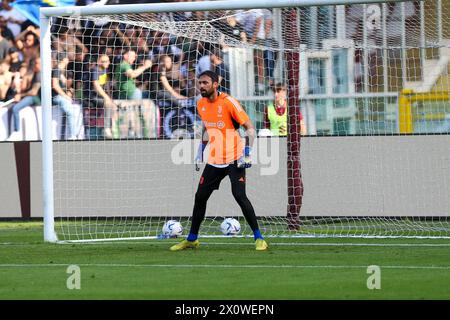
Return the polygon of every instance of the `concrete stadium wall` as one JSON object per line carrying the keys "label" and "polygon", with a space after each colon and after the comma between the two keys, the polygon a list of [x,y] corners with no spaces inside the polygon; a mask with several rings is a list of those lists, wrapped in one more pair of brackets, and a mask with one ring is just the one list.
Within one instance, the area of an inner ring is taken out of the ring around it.
{"label": "concrete stadium wall", "polygon": [[13,143],[0,143],[0,175],[1,179],[0,186],[0,217],[12,217],[17,218],[21,217],[20,203],[18,183],[14,153]]}
{"label": "concrete stadium wall", "polygon": [[[304,187],[302,215],[313,216],[450,216],[450,135],[428,136],[325,137],[306,137],[302,139],[302,172]],[[60,142],[53,144],[58,155],[55,164],[55,189],[57,201],[55,207],[66,215],[110,216],[157,215],[189,216],[192,210],[193,198],[200,175],[191,164],[173,164],[171,160],[187,141],[142,141],[128,142],[124,141],[94,142]],[[260,139],[259,147],[253,152],[259,163],[248,171],[247,184],[248,194],[259,216],[285,215],[287,196],[286,167],[286,139]],[[21,211],[13,143],[0,143],[0,218],[21,217]],[[41,142],[30,142],[31,217],[42,217],[42,208]],[[232,198],[228,179],[224,179],[219,190],[214,193],[208,204],[207,215],[241,215],[240,211]],[[270,175],[270,168],[264,145],[277,148],[273,141],[280,142],[277,174]],[[186,150],[191,150],[187,158],[191,159],[196,147],[189,145]]]}

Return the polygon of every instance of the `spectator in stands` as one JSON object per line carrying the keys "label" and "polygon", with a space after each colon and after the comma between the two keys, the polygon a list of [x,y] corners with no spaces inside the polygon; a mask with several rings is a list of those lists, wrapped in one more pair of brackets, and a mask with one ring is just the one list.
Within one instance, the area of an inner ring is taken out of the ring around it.
{"label": "spectator in stands", "polygon": [[8,51],[11,47],[10,41],[3,37],[3,30],[1,26],[0,29],[0,60],[1,60],[5,59],[8,53]]}
{"label": "spectator in stands", "polygon": [[157,59],[159,59],[163,55],[167,55],[171,57],[174,64],[180,64],[184,59],[184,53],[182,49],[175,43],[171,43],[169,35],[161,32],[157,32],[151,40],[154,42],[150,45],[153,47],[151,55]]}
{"label": "spectator in stands", "polygon": [[19,67],[20,82],[20,86],[17,87],[17,93],[23,92],[27,90],[30,86],[33,80],[34,76],[34,69],[33,64],[34,60],[31,60],[29,64],[25,62],[22,63],[20,69]]}
{"label": "spectator in stands", "polygon": [[7,98],[8,93],[10,90],[13,78],[13,73],[8,69],[10,69],[10,65],[8,61],[4,60],[0,62],[0,101],[6,101],[8,97]]}
{"label": "spectator in stands", "polygon": [[[268,9],[263,9],[263,24],[260,29],[258,36],[267,48],[278,48],[278,42],[274,39],[272,30],[273,24],[272,12]],[[272,88],[274,85],[274,76],[275,66],[277,58],[277,52],[269,49],[263,50],[264,68],[264,72],[262,73],[266,78],[267,83],[266,84],[268,88]]]}
{"label": "spectator in stands", "polygon": [[22,63],[17,71],[13,73],[13,79],[9,91],[7,92],[8,100],[11,98],[14,98],[24,92],[28,91],[30,87],[33,82],[35,76],[34,72],[35,68],[33,64],[30,65],[24,62]]}
{"label": "spectator in stands", "polygon": [[[237,40],[242,41],[246,40],[246,35],[243,27],[238,21],[234,12],[230,10],[223,13],[223,19],[216,19],[210,22],[210,23],[224,35]],[[223,42],[223,39],[220,40]]]}
{"label": "spectator in stands", "polygon": [[83,77],[89,73],[89,55],[85,52],[80,47],[76,47],[75,61],[70,61],[69,65],[67,66],[67,70],[70,70],[69,75],[73,79],[74,83],[73,87],[74,87],[76,93],[75,95],[78,99],[83,89]]}
{"label": "spectator in stands", "polygon": [[132,67],[136,59],[136,52],[131,49],[127,49],[123,55],[122,61],[115,71],[114,78],[118,83],[119,95],[119,99],[127,99],[142,100],[142,92],[136,85],[136,81],[135,79],[152,66],[152,62],[149,60],[145,60],[143,65],[136,69],[133,69]]}
{"label": "spectator in stands", "polygon": [[12,45],[15,39],[15,38],[11,30],[8,28],[6,19],[2,16],[0,14],[0,28],[2,31],[2,36],[9,41]]}
{"label": "spectator in stands", "polygon": [[199,59],[196,70],[197,76],[203,73],[204,71],[209,70],[215,72],[219,77],[219,86],[218,90],[221,92],[230,93],[230,82],[229,84],[230,79],[229,70],[228,66],[224,63],[222,51],[218,48],[213,48],[212,52],[208,55],[206,55]]}
{"label": "spectator in stands", "polygon": [[[264,129],[270,129],[273,136],[286,136],[288,127],[287,94],[287,90],[285,85],[279,83],[275,85],[274,90],[275,99],[265,108],[264,115]],[[301,135],[306,135],[307,132],[303,117],[301,113],[299,113],[299,120],[301,128]]]}
{"label": "spectator in stands", "polygon": [[175,106],[179,105],[179,100],[184,100],[188,98],[181,93],[184,86],[184,82],[179,65],[175,65],[172,60],[171,56],[167,55],[160,56],[160,60],[158,68],[158,76],[157,99],[167,102],[171,104],[171,106],[175,105]]}
{"label": "spectator in stands", "polygon": [[[266,45],[266,39],[271,39],[272,17],[271,11],[267,9],[252,9],[254,10],[240,11],[236,16],[236,18],[239,23],[243,25],[246,41],[251,44],[260,45]],[[273,85],[273,79],[269,80],[266,86],[264,75],[273,78],[274,63],[273,62],[274,57],[271,51],[265,52],[259,49],[254,49],[254,59],[256,70],[255,77],[256,75],[256,93],[263,93],[269,85]],[[264,69],[264,62],[266,62],[266,67],[272,68],[265,74]]]}
{"label": "spectator in stands", "polygon": [[82,82],[83,74],[88,72],[88,66],[84,62],[86,56],[89,52],[89,50],[79,38],[78,30],[73,20],[62,18],[57,22],[58,29],[56,33],[58,37],[52,37],[54,50],[56,52],[64,52],[70,63],[66,66],[67,74],[67,79],[69,83],[73,81],[74,97],[79,97],[79,95],[82,90]]}
{"label": "spectator in stands", "polygon": [[190,66],[189,62],[186,66],[185,74],[186,84],[184,91],[187,97],[191,98],[197,96],[201,93],[198,91],[197,84],[198,80],[196,76],[195,69],[194,67],[190,67]]}
{"label": "spectator in stands", "polygon": [[263,22],[263,12],[259,9],[255,9],[251,10],[238,10],[235,18],[238,23],[243,27],[245,34],[243,40],[251,44],[256,44],[257,40],[258,33]]}
{"label": "spectator in stands", "polygon": [[58,39],[55,43],[57,53],[58,52],[66,52],[67,57],[69,60],[69,62],[77,61],[77,55],[81,52],[85,54],[89,53],[88,49],[78,38],[74,31],[66,27],[61,27],[58,34]]}
{"label": "spectator in stands", "polygon": [[198,60],[196,64],[196,73],[197,77],[205,71],[213,69],[211,67],[211,57],[210,59],[211,51],[211,46],[206,45],[204,49],[204,53]]}
{"label": "spectator in stands", "polygon": [[210,57],[211,59],[211,68],[219,77],[219,91],[227,93],[230,93],[230,71],[223,58],[222,50],[217,49],[212,52]]}
{"label": "spectator in stands", "polygon": [[76,139],[76,129],[74,116],[73,97],[73,88],[71,88],[71,80],[66,76],[67,66],[69,63],[69,59],[65,53],[59,53],[58,55],[56,68],[52,70],[52,97],[53,103],[57,105],[66,115],[66,120],[67,120],[70,132],[68,135],[66,132],[66,137],[68,136],[70,140]]}
{"label": "spectator in stands", "polygon": [[[21,93],[22,91],[22,87],[23,85],[26,90],[26,85],[25,81],[22,81],[22,78],[27,74],[28,70],[28,65],[24,63],[23,64],[21,63],[17,69],[17,71],[13,72],[13,77],[12,82],[10,88],[8,92],[8,98],[14,98],[15,95]],[[11,68],[10,66],[10,70],[11,72]]]}
{"label": "spectator in stands", "polygon": [[140,65],[145,64],[146,59],[152,61],[152,67],[144,71],[142,74],[135,78],[136,83],[139,88],[143,91],[143,99],[149,99],[150,91],[149,84],[152,71],[154,56],[150,47],[148,43],[149,34],[149,30],[145,28],[134,28],[130,34],[130,39],[131,47],[136,49],[136,57],[135,64]]}
{"label": "spectator in stands", "polygon": [[110,79],[109,74],[110,58],[105,54],[101,54],[98,59],[96,65],[89,71],[89,78],[85,83],[85,92],[83,100],[87,109],[84,113],[88,115],[84,117],[87,125],[88,136],[95,138],[101,136],[98,131],[98,129],[101,125],[96,121],[103,117],[103,111],[105,116],[104,129],[104,136],[111,139],[113,135],[112,131],[116,131],[117,127],[118,115],[116,111],[117,107],[109,93],[110,87]]}
{"label": "spectator in stands", "polygon": [[[174,110],[178,110],[184,106],[190,107],[186,104],[189,102],[188,97],[184,95],[193,92],[192,87],[188,87],[189,82],[184,78],[183,73],[179,64],[174,64],[171,56],[163,54],[159,58],[158,66],[156,71],[152,76],[152,91],[156,93],[156,97],[163,121],[164,123],[168,118],[165,117]],[[188,75],[189,71],[186,69],[184,74]],[[167,136],[166,129],[164,135]]]}
{"label": "spectator in stands", "polygon": [[13,107],[12,109],[14,125],[14,130],[9,137],[7,141],[14,141],[21,140],[21,137],[19,133],[20,128],[20,124],[19,111],[29,106],[35,106],[40,104],[41,89],[41,85],[40,68],[41,70],[40,58],[37,58],[30,63],[33,65],[33,78],[31,83],[29,87],[21,93],[17,93],[14,97],[14,99],[17,103]]}
{"label": "spectator in stands", "polygon": [[122,36],[125,45],[136,49],[136,54],[137,56],[136,61],[139,63],[147,59],[151,60],[150,49],[147,42],[148,34],[148,29],[139,27],[128,27],[125,32]]}
{"label": "spectator in stands", "polygon": [[10,71],[14,73],[19,71],[21,64],[22,66],[22,61],[20,60],[20,56],[19,51],[16,47],[12,47],[8,50],[8,54],[6,58],[10,65]]}
{"label": "spectator in stands", "polygon": [[7,26],[11,31],[14,37],[16,37],[20,34],[21,30],[21,26],[26,20],[26,19],[19,11],[9,5],[14,1],[12,0],[2,0],[2,10],[0,10],[0,16],[2,16],[7,22]]}
{"label": "spectator in stands", "polygon": [[92,36],[89,37],[90,39],[89,45],[91,53],[95,53],[104,52],[111,56],[112,52],[118,48],[129,47],[131,42],[127,39],[124,35],[120,29],[118,23],[110,23],[100,26],[95,26],[93,29]]}
{"label": "spectator in stands", "polygon": [[135,29],[133,33],[133,38],[131,38],[132,47],[136,49],[136,53],[137,57],[136,59],[137,63],[141,63],[143,61],[147,60],[152,60],[152,55],[150,54],[151,50],[148,44],[147,40],[148,38],[149,30],[145,28],[138,28],[140,29]]}
{"label": "spectator in stands", "polygon": [[36,59],[40,55],[40,51],[39,40],[40,34],[39,29],[33,26],[29,26],[29,27],[16,37],[16,45],[18,49],[22,52],[24,62],[29,63],[32,59]]}

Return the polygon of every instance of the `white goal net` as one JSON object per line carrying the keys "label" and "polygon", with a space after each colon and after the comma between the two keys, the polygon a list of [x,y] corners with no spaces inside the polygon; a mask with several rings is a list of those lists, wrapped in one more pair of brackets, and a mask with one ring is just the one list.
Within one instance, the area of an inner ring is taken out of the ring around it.
{"label": "white goal net", "polygon": [[[43,125],[51,127],[51,152],[43,159],[52,163],[53,169],[43,172],[51,177],[51,196],[47,198],[46,225],[54,217],[56,237],[63,241],[143,238],[160,236],[165,221],[180,220],[186,236],[190,223],[194,196],[200,176],[192,164],[198,145],[201,123],[195,108],[198,97],[197,76],[205,70],[214,70],[220,77],[220,91],[228,93],[241,103],[257,129],[258,137],[253,155],[254,166],[247,170],[247,190],[264,236],[450,237],[450,137],[450,65],[450,6],[446,0],[398,2],[372,2],[365,4],[338,4],[301,7],[301,1],[292,1],[292,7],[257,8],[236,10],[236,2],[229,2],[229,9],[214,10],[210,2],[197,2],[197,10],[175,11],[170,3],[164,13],[160,5],[137,5],[141,12],[103,8],[93,14],[80,8],[75,15],[49,14],[50,42],[43,42],[43,59],[48,58],[44,72],[51,76],[52,87],[43,85],[43,90],[52,91],[53,118]],[[206,219],[200,230],[200,236],[221,236],[220,224],[226,216],[239,219],[242,226],[241,235],[252,235],[231,195],[229,180],[225,179],[208,202]]]}

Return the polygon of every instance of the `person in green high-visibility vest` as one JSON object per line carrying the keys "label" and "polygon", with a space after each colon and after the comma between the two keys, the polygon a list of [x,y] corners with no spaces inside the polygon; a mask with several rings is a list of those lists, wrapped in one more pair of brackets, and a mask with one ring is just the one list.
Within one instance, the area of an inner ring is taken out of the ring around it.
{"label": "person in green high-visibility vest", "polygon": [[[288,115],[287,106],[287,91],[286,86],[278,82],[274,87],[274,101],[268,104],[265,109],[264,114],[264,129],[270,129],[273,136],[286,136],[287,134]],[[301,135],[306,135],[307,132],[302,113],[299,113],[299,117],[298,121],[300,122],[301,130]]]}

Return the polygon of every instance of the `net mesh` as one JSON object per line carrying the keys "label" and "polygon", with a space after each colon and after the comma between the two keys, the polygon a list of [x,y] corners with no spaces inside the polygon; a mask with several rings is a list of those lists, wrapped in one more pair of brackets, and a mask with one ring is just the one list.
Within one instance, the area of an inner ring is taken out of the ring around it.
{"label": "net mesh", "polygon": [[[54,109],[54,155],[55,215],[59,221],[57,231],[60,240],[85,240],[159,236],[166,220],[179,219],[187,232],[199,175],[192,164],[200,137],[201,119],[197,116],[196,103],[199,98],[197,78],[203,70],[213,70],[220,75],[220,90],[236,98],[248,113],[258,132],[253,169],[248,170],[248,191],[264,235],[272,236],[383,236],[446,237],[450,235],[449,198],[448,133],[450,129],[449,78],[450,38],[449,7],[446,1],[422,1],[295,8],[209,11],[57,17],[51,19],[52,50],[53,103],[60,107]],[[243,235],[252,235],[231,195],[228,181],[223,181],[221,187],[208,202],[207,217],[200,231],[202,235],[221,236],[219,226],[225,216],[240,219]]]}

